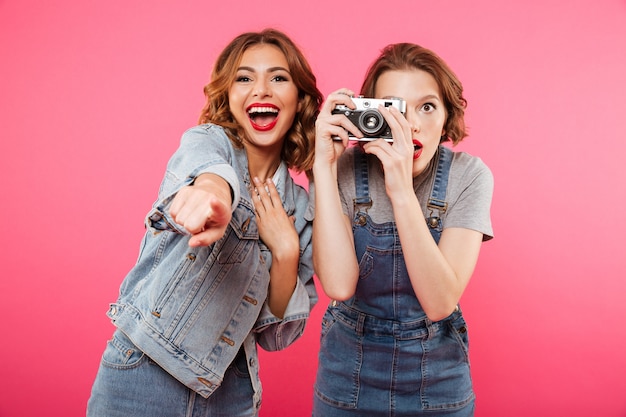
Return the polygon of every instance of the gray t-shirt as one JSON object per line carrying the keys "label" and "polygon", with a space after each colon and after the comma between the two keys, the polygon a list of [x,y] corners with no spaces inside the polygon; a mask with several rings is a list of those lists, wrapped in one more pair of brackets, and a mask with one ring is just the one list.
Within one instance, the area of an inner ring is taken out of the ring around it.
{"label": "gray t-shirt", "polygon": [[[488,240],[493,237],[493,233],[490,215],[490,209],[493,191],[493,176],[490,170],[481,159],[464,152],[454,152],[448,183],[446,198],[448,205],[447,211],[440,215],[444,229],[450,227],[466,228],[477,231],[483,234],[483,240]],[[386,193],[381,162],[374,155],[368,155],[369,179],[369,191],[373,206],[367,211],[374,222],[381,223],[394,221],[392,205]],[[344,212],[350,219],[355,215],[353,201],[356,196],[354,169],[354,146],[345,151],[338,163],[338,172],[339,190]],[[430,210],[427,206],[435,176],[436,163],[438,158],[436,154],[426,170],[418,176],[414,178],[413,185],[425,217],[430,217]]]}

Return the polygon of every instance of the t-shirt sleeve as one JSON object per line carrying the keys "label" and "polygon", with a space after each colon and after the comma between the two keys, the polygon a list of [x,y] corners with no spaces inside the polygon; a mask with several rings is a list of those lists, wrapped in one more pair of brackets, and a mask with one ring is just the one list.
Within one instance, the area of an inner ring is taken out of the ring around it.
{"label": "t-shirt sleeve", "polygon": [[449,201],[449,206],[444,219],[444,228],[457,227],[475,230],[483,234],[483,241],[493,239],[493,231],[490,211],[494,186],[494,178],[492,172],[480,158],[463,153],[455,153],[455,157],[450,174],[448,195],[453,198]]}
{"label": "t-shirt sleeve", "polygon": [[351,219],[354,215],[355,182],[354,169],[354,149],[348,148],[341,156],[338,162],[337,172],[339,192],[343,213]]}

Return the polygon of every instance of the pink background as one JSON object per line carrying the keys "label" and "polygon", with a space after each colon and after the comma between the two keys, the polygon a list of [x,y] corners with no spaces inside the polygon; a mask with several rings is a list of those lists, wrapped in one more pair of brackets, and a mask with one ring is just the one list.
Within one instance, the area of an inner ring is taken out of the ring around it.
{"label": "pink background", "polygon": [[[145,214],[155,198],[166,161],[177,146],[181,133],[196,122],[203,100],[202,89],[217,53],[239,32],[273,26],[289,32],[310,59],[324,94],[343,86],[358,89],[366,67],[386,43],[412,40],[436,51],[451,64],[465,85],[469,106],[467,117],[472,135],[458,148],[479,155],[491,167],[497,180],[492,212],[496,238],[484,245],[478,268],[462,301],[469,325],[478,417],[579,416],[625,417],[626,411],[626,261],[625,247],[626,165],[626,0],[502,1],[498,0],[301,1],[60,1],[0,0],[0,174],[2,233],[0,275],[0,416],[82,416],[102,351],[113,329],[105,313],[123,278],[136,259]],[[322,296],[303,338],[285,352],[261,355],[265,391],[261,416],[310,416],[320,320],[328,299]]]}

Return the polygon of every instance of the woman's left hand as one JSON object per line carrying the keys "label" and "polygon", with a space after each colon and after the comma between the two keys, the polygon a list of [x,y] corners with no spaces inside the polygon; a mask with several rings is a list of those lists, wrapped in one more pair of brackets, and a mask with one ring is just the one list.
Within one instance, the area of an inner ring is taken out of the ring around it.
{"label": "woman's left hand", "polygon": [[364,144],[363,148],[365,152],[376,156],[380,161],[384,169],[386,189],[388,195],[391,199],[395,194],[404,192],[408,190],[413,190],[413,162],[414,148],[411,129],[407,120],[404,116],[397,108],[380,106],[378,110],[382,114],[390,128],[393,138],[393,144],[382,139],[378,139]]}
{"label": "woman's left hand", "polygon": [[258,178],[254,178],[254,188],[250,191],[255,209],[258,229],[260,237],[272,253],[273,257],[278,255],[299,257],[299,237],[294,225],[294,217],[287,215],[282,205],[281,198],[272,180],[268,179],[264,184]]}

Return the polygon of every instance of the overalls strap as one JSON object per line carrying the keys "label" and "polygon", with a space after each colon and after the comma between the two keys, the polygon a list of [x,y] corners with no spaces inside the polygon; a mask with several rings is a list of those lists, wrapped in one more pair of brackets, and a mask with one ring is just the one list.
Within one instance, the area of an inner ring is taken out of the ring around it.
{"label": "overalls strap", "polygon": [[355,213],[362,212],[361,208],[364,207],[366,212],[372,205],[372,201],[369,192],[369,182],[367,158],[366,154],[359,148],[356,148],[354,154],[354,164],[355,178],[356,196],[353,200],[354,210]]}
{"label": "overalls strap", "polygon": [[[433,185],[427,205],[428,213],[425,213],[427,224],[435,241],[439,241],[443,227],[441,217],[446,211],[449,205],[446,201],[446,197],[449,174],[453,157],[453,152],[448,148],[440,145],[437,152],[438,156],[435,179],[434,178]],[[359,149],[356,149],[354,155],[354,163],[356,196],[353,201],[355,214],[361,211],[363,207],[366,210],[371,207],[372,203],[369,190],[367,155]]]}
{"label": "overalls strap", "polygon": [[441,217],[447,210],[448,206],[446,198],[449,174],[453,157],[453,152],[449,148],[439,145],[438,152],[439,155],[436,169],[436,173],[431,192],[430,197],[427,203],[427,208],[429,211],[426,221],[429,228],[434,239],[438,244],[443,228]]}

